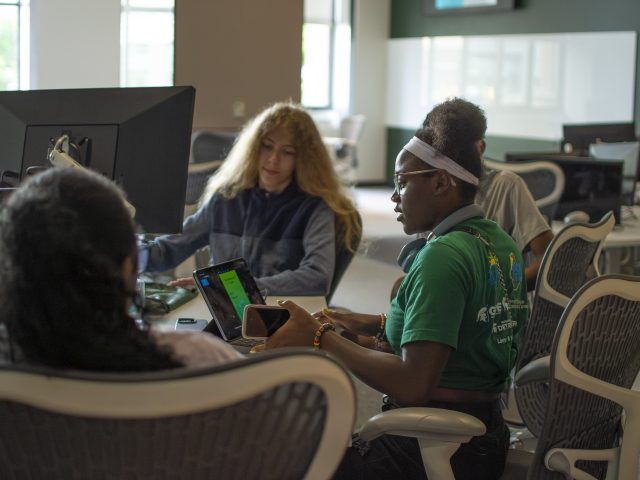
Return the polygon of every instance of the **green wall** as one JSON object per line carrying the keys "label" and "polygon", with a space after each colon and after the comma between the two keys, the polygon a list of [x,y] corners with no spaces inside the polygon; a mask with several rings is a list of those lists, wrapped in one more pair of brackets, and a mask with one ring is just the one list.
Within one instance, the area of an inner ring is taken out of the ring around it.
{"label": "green wall", "polygon": [[[516,10],[496,13],[460,14],[425,16],[422,12],[422,0],[392,0],[390,38],[399,38],[433,36],[532,33],[584,32],[609,31],[633,31],[640,32],[640,0],[516,0]],[[557,151],[559,144],[554,142],[527,139],[487,136],[487,156],[491,158],[502,159],[506,151]],[[387,158],[387,171],[392,172],[396,154],[414,131],[388,127]],[[640,84],[636,73],[635,112],[637,135],[640,125]],[[640,64],[640,49],[637,48],[636,69]]]}

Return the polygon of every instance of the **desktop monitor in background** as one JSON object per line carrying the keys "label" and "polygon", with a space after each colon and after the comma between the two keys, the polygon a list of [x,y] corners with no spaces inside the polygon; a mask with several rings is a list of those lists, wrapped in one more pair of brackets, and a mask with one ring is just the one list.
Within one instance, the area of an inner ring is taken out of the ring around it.
{"label": "desktop monitor in background", "polygon": [[621,217],[623,174],[623,161],[602,161],[587,157],[578,157],[559,154],[534,154],[517,153],[519,154],[506,154],[507,162],[537,161],[543,160],[552,162],[561,167],[565,176],[565,187],[555,213],[554,220],[562,220],[571,211],[584,211],[590,216],[590,222],[597,222],[607,211],[613,211],[616,219],[616,223],[621,223]]}
{"label": "desktop monitor in background", "polygon": [[581,124],[563,125],[563,130],[562,151],[574,155],[580,156],[588,154],[588,149],[591,144],[605,142],[632,142],[636,140],[635,126],[634,123],[612,123],[610,124]]}
{"label": "desktop monitor in background", "polygon": [[598,143],[590,145],[589,150],[589,155],[596,159],[604,161],[623,161],[624,165],[623,170],[623,201],[628,205],[633,205],[635,200],[635,194],[636,182],[638,178],[638,163],[640,155],[640,142]]}
{"label": "desktop monitor in background", "polygon": [[121,186],[136,211],[135,219],[144,231],[151,233],[167,233],[180,232],[182,227],[195,92],[192,86],[180,87],[120,88],[14,91],[0,93],[0,168],[3,180],[15,178],[24,179],[28,173],[50,165],[47,155],[57,140],[66,134],[69,139],[67,153],[81,165],[101,173]]}

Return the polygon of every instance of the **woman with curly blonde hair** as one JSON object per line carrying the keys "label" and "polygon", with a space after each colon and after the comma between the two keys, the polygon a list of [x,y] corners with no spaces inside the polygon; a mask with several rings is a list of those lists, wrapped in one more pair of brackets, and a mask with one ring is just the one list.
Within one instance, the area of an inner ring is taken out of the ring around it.
{"label": "woman with curly blonde hair", "polygon": [[[337,248],[355,249],[361,230],[360,221],[352,202],[344,193],[320,135],[310,115],[301,107],[292,103],[276,103],[263,111],[250,121],[241,132],[223,165],[210,179],[197,212],[185,220],[182,234],[159,237],[149,247],[146,271],[159,271],[173,268],[200,248],[210,245],[211,263],[218,263],[238,257],[245,258],[260,288],[272,294],[289,295],[326,295],[331,286]],[[185,284],[191,280],[182,279],[177,284]]]}

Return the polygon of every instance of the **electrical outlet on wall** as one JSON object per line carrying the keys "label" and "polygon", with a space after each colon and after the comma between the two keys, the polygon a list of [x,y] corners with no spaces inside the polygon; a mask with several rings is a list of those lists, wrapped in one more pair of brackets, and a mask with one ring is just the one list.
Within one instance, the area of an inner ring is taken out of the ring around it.
{"label": "electrical outlet on wall", "polygon": [[232,103],[232,113],[234,118],[244,118],[246,113],[246,106],[245,102],[240,100],[237,100]]}

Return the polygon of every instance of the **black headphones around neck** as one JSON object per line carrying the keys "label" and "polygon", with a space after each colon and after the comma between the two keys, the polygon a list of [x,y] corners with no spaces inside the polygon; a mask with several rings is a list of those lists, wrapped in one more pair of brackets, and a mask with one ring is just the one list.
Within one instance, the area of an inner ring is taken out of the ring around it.
{"label": "black headphones around neck", "polygon": [[427,240],[421,237],[411,241],[403,246],[398,256],[397,261],[398,264],[402,269],[404,273],[408,273],[409,270],[415,258],[418,253],[425,245]]}

